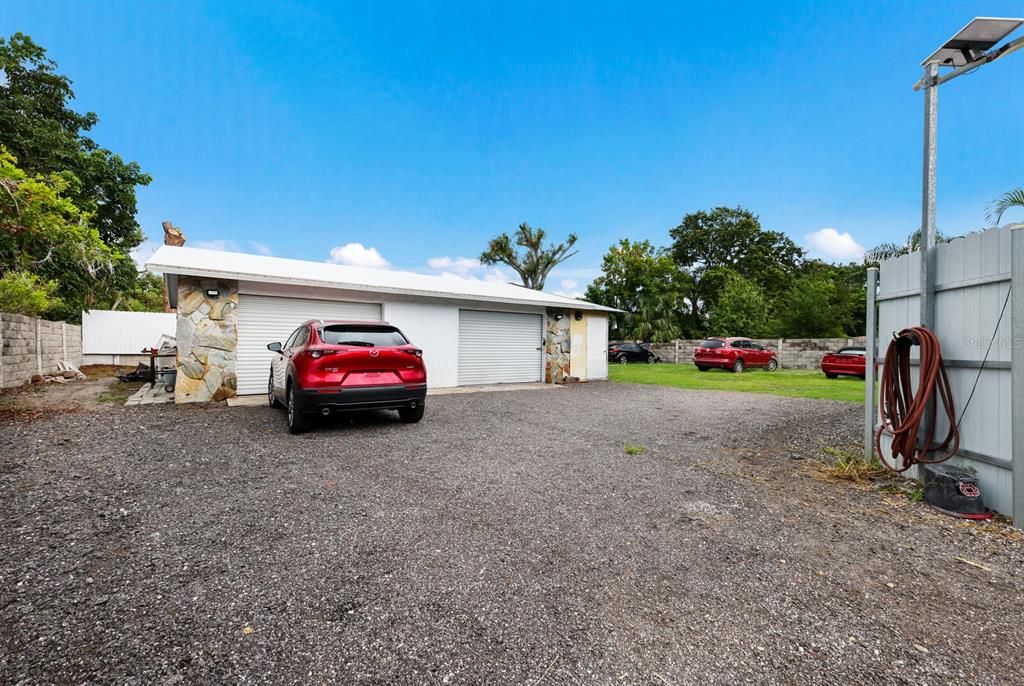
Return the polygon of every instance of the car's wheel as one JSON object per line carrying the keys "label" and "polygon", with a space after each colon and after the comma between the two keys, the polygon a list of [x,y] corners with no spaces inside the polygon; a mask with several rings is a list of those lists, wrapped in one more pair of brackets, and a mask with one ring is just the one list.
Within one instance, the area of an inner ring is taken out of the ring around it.
{"label": "car's wheel", "polygon": [[838,378],[838,374],[833,373],[825,372],[825,376],[829,379],[834,379]]}
{"label": "car's wheel", "polygon": [[625,355],[621,355],[617,358],[617,362],[620,364],[627,364],[628,361],[626,356]]}
{"label": "car's wheel", "polygon": [[308,418],[299,413],[296,403],[293,387],[289,384],[286,394],[288,426],[288,429],[291,434],[300,434],[308,428]]}
{"label": "car's wheel", "polygon": [[657,360],[656,356],[652,354],[653,355],[648,355],[647,360],[648,364],[653,364],[657,362]]}
{"label": "car's wheel", "polygon": [[268,387],[268,403],[271,408],[275,408],[281,406],[275,395],[274,390],[274,382],[273,373],[272,371],[269,378]]}
{"label": "car's wheel", "polygon": [[709,368],[710,367],[706,366],[697,365],[698,370],[702,372],[705,372],[709,370]]}
{"label": "car's wheel", "polygon": [[737,373],[741,373],[744,371],[745,367],[744,361],[740,358],[737,358],[734,362],[732,366],[732,372]]}
{"label": "car's wheel", "polygon": [[416,423],[420,421],[424,415],[425,403],[419,403],[415,408],[405,407],[398,409],[400,420],[404,423]]}
{"label": "car's wheel", "polygon": [[768,361],[766,368],[767,371],[776,371],[779,366],[778,360],[775,358],[773,358]]}

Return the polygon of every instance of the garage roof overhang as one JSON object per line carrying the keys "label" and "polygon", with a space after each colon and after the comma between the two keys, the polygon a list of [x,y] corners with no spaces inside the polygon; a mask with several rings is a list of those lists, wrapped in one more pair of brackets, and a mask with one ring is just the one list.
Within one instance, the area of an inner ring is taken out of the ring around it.
{"label": "garage roof overhang", "polygon": [[453,276],[438,276],[399,271],[353,267],[335,264],[167,245],[160,247],[144,265],[150,271],[168,275],[170,297],[175,298],[178,275],[206,278],[325,288],[453,300],[468,300],[506,304],[543,306],[612,313],[620,310],[584,301],[526,288],[514,284],[482,281]]}

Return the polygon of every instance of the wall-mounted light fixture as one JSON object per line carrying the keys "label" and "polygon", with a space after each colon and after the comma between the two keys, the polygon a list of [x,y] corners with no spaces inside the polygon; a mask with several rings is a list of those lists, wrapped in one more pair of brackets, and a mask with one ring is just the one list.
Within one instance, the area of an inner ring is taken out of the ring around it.
{"label": "wall-mounted light fixture", "polygon": [[217,289],[206,289],[205,294],[209,297],[219,297],[220,293],[221,292]]}
{"label": "wall-mounted light fixture", "polygon": [[581,321],[583,318],[583,312],[578,310],[574,312],[574,319],[577,321]]}

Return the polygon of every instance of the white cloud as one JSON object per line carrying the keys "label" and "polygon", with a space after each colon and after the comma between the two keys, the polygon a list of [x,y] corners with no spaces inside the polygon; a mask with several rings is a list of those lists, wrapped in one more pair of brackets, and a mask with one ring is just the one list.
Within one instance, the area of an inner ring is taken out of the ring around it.
{"label": "white cloud", "polygon": [[500,266],[488,266],[473,258],[441,256],[427,259],[427,268],[424,272],[448,278],[461,278],[478,281],[501,283],[519,283],[518,277],[512,271]]}
{"label": "white cloud", "polygon": [[257,253],[264,256],[272,256],[273,254],[271,247],[267,244],[260,242],[254,241],[250,241],[250,245],[253,250]]}
{"label": "white cloud", "polygon": [[572,290],[576,288],[578,282],[574,279],[563,279],[559,282],[562,288],[568,290]]}
{"label": "white cloud", "polygon": [[348,243],[348,244],[332,248],[328,259],[328,263],[340,264],[350,266],[383,269],[388,269],[391,265],[374,247],[366,247],[360,243]]}
{"label": "white cloud", "polygon": [[427,263],[430,268],[434,269],[459,273],[467,273],[480,268],[482,266],[479,260],[471,258],[442,256],[428,259]]}
{"label": "white cloud", "polygon": [[256,241],[248,241],[243,243],[233,239],[212,239],[210,240],[199,240],[192,242],[187,242],[186,246],[204,249],[232,252],[253,253],[265,256],[272,256],[273,253],[271,248],[268,244]]}
{"label": "white cloud", "polygon": [[494,283],[519,283],[519,278],[510,272],[496,266],[476,274],[467,272],[444,271],[434,274],[443,278],[458,279],[473,281],[480,281]]}
{"label": "white cloud", "polygon": [[203,249],[234,252],[242,252],[241,246],[237,241],[229,239],[215,239],[211,240],[197,241],[186,244],[192,247]]}
{"label": "white cloud", "polygon": [[826,227],[805,236],[805,243],[811,253],[829,259],[847,261],[855,261],[863,258],[865,251],[864,247],[857,242],[849,232],[839,232],[834,228]]}

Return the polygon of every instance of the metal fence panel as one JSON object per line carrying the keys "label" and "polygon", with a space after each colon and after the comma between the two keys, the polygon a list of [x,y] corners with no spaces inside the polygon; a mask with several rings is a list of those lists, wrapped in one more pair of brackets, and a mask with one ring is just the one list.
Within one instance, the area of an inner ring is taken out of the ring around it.
{"label": "metal fence panel", "polygon": [[[1010,370],[1013,351],[1009,305],[1003,310],[1011,280],[1011,227],[981,231],[936,247],[936,309],[935,332],[939,338],[950,379],[958,416],[963,415],[960,425],[962,454],[952,461],[977,470],[988,506],[1004,514],[1012,515],[1012,386]],[[884,261],[880,266],[878,350],[883,357],[893,332],[919,323],[920,252]],[[984,369],[979,368],[991,340],[991,349]],[[965,405],[977,380],[977,387],[965,413]],[[940,414],[940,434],[946,419]],[[888,451],[888,440],[882,440],[883,449]]]}

